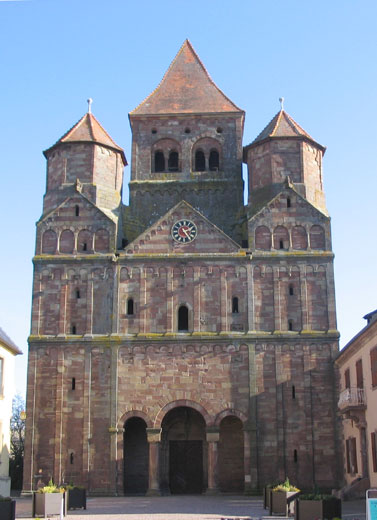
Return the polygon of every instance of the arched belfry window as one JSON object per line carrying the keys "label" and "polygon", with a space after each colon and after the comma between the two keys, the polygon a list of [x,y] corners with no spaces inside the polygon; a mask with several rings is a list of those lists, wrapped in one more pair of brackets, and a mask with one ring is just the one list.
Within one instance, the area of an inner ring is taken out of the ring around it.
{"label": "arched belfry window", "polygon": [[179,167],[178,166],[179,156],[177,151],[172,151],[169,153],[168,164],[168,170],[171,171],[178,171]]}
{"label": "arched belfry window", "polygon": [[233,297],[232,300],[232,313],[239,313],[239,304],[238,297]]}
{"label": "arched belfry window", "polygon": [[160,150],[159,150],[155,152],[155,172],[164,172],[165,170],[165,158],[163,152]]}
{"label": "arched belfry window", "polygon": [[217,171],[219,168],[219,152],[216,150],[212,150],[210,151],[209,160],[209,170],[213,171]]}
{"label": "arched belfry window", "polygon": [[197,150],[195,153],[195,171],[205,171],[205,156],[203,151],[201,150]]}
{"label": "arched belfry window", "polygon": [[185,305],[181,305],[178,310],[178,331],[181,332],[187,332],[189,327],[188,326],[188,309]]}

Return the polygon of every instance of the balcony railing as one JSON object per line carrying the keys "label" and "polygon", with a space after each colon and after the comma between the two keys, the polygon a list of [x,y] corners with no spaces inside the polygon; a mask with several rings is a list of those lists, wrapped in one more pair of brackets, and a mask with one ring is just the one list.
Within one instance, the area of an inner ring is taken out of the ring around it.
{"label": "balcony railing", "polygon": [[361,388],[351,387],[346,389],[341,392],[338,403],[338,408],[343,409],[347,408],[351,408],[366,407],[366,400],[364,390],[365,389]]}

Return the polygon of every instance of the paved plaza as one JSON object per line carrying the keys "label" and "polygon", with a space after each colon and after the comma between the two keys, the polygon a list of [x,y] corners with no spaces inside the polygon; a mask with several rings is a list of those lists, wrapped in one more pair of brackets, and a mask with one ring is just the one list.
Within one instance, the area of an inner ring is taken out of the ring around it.
{"label": "paved plaza", "polygon": [[[261,497],[231,496],[226,495],[216,496],[189,496],[139,497],[89,497],[87,503],[87,510],[71,510],[65,519],[86,520],[93,518],[97,520],[229,520],[269,519],[268,512],[263,509],[263,502]],[[342,502],[342,520],[365,520],[365,500]],[[30,497],[17,498],[16,519],[32,518],[32,505]],[[274,520],[279,519],[275,515]]]}

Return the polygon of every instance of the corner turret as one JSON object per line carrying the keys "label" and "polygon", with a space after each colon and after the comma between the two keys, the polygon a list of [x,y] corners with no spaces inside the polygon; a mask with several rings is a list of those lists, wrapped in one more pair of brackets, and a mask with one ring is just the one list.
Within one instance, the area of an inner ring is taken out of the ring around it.
{"label": "corner turret", "polygon": [[54,209],[69,196],[78,184],[82,193],[99,208],[117,213],[120,205],[123,179],[123,170],[127,163],[123,149],[118,146],[91,113],[89,104],[89,110],[78,122],[51,147],[43,152],[47,160],[47,182],[44,200],[43,215]]}
{"label": "corner turret", "polygon": [[253,142],[244,148],[243,160],[248,166],[249,207],[259,205],[261,200],[268,200],[281,190],[287,178],[292,182],[297,192],[323,213],[328,214],[326,207],[322,176],[322,158],[325,152],[326,148],[319,144],[299,125],[285,112],[282,108]]}

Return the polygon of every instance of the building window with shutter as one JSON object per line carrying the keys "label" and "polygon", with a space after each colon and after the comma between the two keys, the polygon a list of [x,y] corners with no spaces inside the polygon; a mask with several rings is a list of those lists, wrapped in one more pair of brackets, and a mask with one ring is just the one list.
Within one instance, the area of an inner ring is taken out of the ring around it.
{"label": "building window with shutter", "polygon": [[346,389],[350,389],[350,370],[348,369],[346,369],[344,373],[345,387]]}
{"label": "building window with shutter", "polygon": [[346,455],[347,473],[354,474],[358,473],[357,454],[357,450],[356,439],[355,437],[351,437],[346,440]]}
{"label": "building window with shutter", "polygon": [[377,347],[374,347],[374,349],[372,349],[370,353],[371,367],[372,385],[374,388],[377,387]]}
{"label": "building window with shutter", "polygon": [[362,361],[360,358],[356,363],[356,377],[357,385],[356,383],[357,388],[362,389],[364,388],[363,383],[363,372]]}
{"label": "building window with shutter", "polygon": [[371,432],[371,442],[372,460],[373,472],[377,472],[377,435],[375,431],[373,432]]}

